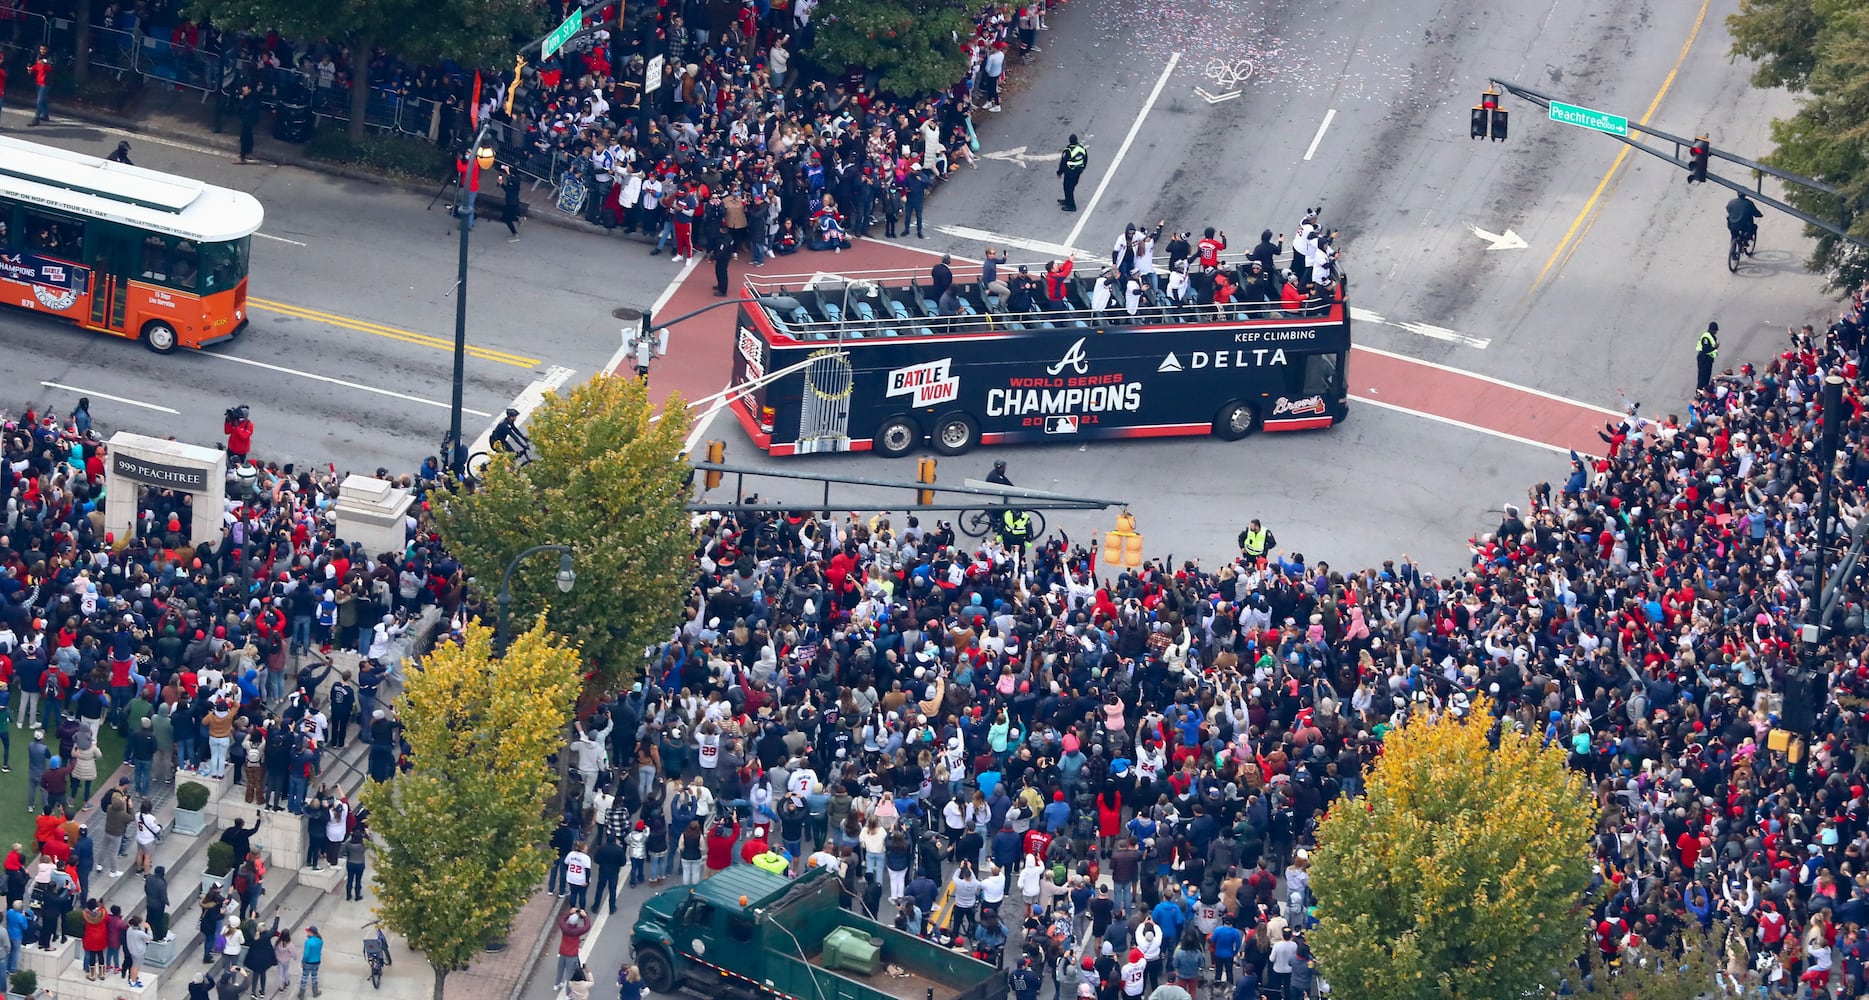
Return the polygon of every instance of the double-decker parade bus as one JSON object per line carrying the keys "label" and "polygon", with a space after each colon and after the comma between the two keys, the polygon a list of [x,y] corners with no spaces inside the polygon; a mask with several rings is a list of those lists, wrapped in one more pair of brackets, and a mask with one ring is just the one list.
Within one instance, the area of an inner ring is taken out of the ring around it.
{"label": "double-decker parade bus", "polygon": [[246,325],[247,276],[251,235],[262,225],[263,209],[252,195],[182,177],[0,135],[0,302],[62,317],[89,329],[140,341],[162,354],[180,347],[201,348],[230,339]]}
{"label": "double-decker parade bus", "polygon": [[926,274],[873,272],[795,277],[748,277],[741,293],[734,351],[732,409],[751,439],[772,456],[870,450],[894,458],[927,443],[943,455],[961,454],[977,445],[1214,434],[1231,441],[1253,433],[1324,428],[1346,418],[1350,310],[1339,286],[1294,315],[1278,312],[1278,303],[1145,307],[1132,316],[1121,308],[1093,310],[1096,276],[1071,277],[1052,308],[1013,313],[976,280],[956,279],[949,315],[942,315]]}

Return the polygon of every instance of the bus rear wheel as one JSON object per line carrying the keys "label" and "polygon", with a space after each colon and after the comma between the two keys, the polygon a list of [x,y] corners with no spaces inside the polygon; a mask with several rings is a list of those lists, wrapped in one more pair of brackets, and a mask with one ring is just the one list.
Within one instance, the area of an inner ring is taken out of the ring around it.
{"label": "bus rear wheel", "polygon": [[1250,435],[1257,428],[1257,412],[1250,404],[1235,400],[1223,406],[1213,422],[1213,433],[1225,440],[1239,440]]}
{"label": "bus rear wheel", "polygon": [[173,327],[163,321],[153,321],[144,327],[142,340],[146,347],[158,354],[167,354],[173,352],[178,345],[179,339]]}
{"label": "bus rear wheel", "polygon": [[919,442],[921,437],[919,429],[911,419],[901,416],[896,416],[885,421],[876,431],[873,442],[873,451],[884,457],[895,458],[908,454]]}
{"label": "bus rear wheel", "polygon": [[938,453],[951,456],[963,454],[972,449],[978,442],[979,435],[977,423],[969,416],[963,413],[952,413],[941,418],[936,425],[933,437],[933,446]]}

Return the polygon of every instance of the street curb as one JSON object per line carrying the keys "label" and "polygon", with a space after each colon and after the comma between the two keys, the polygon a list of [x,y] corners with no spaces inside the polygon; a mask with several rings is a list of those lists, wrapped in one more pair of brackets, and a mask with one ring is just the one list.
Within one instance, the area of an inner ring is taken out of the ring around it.
{"label": "street curb", "polygon": [[[210,131],[199,132],[153,127],[139,120],[96,111],[91,108],[55,108],[62,117],[74,121],[103,126],[154,138],[212,146],[218,151],[232,155],[238,152],[237,145]],[[429,188],[404,179],[363,171],[325,162],[308,156],[280,157],[276,156],[258,161],[263,165],[289,166],[343,179],[390,186],[411,194],[433,194]],[[600,226],[565,216],[553,207],[527,214],[526,220],[539,221],[557,228],[594,235],[612,235]]]}
{"label": "street curb", "polygon": [[519,978],[508,996],[508,1000],[519,1000],[526,990],[555,928],[555,923],[548,916],[537,937],[526,960],[521,966]]}

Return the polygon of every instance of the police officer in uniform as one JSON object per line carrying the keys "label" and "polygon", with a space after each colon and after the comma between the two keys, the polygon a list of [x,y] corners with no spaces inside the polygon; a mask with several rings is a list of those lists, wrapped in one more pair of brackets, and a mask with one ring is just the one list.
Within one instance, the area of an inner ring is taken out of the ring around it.
{"label": "police officer in uniform", "polygon": [[1249,527],[1240,533],[1237,540],[1243,557],[1256,566],[1263,561],[1271,550],[1276,547],[1276,539],[1269,530],[1264,529],[1259,519],[1250,520]]}
{"label": "police officer in uniform", "polygon": [[1032,960],[1029,956],[1022,959],[1019,966],[1008,973],[1007,981],[1013,1000],[1036,1000],[1042,981],[1042,976],[1032,968]]}
{"label": "police officer in uniform", "polygon": [[1087,150],[1080,144],[1077,134],[1073,133],[1069,137],[1067,145],[1063,151],[1057,173],[1063,180],[1062,197],[1058,201],[1063,211],[1072,212],[1077,211],[1075,196],[1076,187],[1087,165]]}
{"label": "police officer in uniform", "polygon": [[1001,541],[1009,548],[1015,550],[1023,557],[1030,527],[1030,515],[1022,509],[1007,507],[1001,513]]}
{"label": "police officer in uniform", "polygon": [[1696,354],[1697,372],[1697,391],[1706,389],[1711,382],[1714,364],[1717,358],[1719,343],[1717,322],[1709,322],[1706,330],[1698,337]]}

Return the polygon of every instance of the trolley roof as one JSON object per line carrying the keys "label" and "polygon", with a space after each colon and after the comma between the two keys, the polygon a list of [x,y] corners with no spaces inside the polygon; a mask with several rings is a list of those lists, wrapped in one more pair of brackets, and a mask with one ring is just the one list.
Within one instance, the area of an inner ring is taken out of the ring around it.
{"label": "trolley roof", "polygon": [[258,200],[246,193],[156,171],[0,135],[0,196],[75,214],[203,242],[224,242],[249,236],[261,228],[264,212]]}

